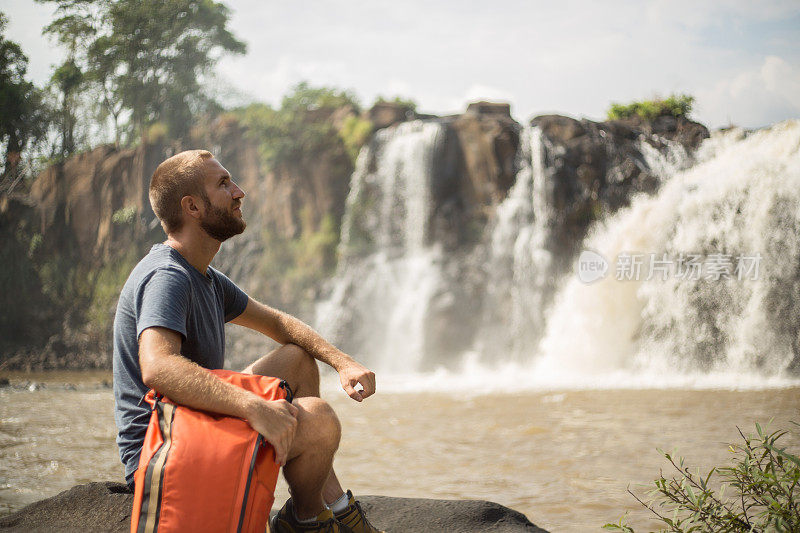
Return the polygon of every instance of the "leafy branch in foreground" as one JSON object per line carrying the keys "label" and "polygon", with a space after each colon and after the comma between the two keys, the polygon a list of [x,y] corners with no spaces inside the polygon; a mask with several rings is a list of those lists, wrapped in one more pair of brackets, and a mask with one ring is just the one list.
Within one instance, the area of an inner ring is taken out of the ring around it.
{"label": "leafy branch in foreground", "polygon": [[[756,422],[757,435],[746,436],[739,430],[743,443],[728,446],[733,455],[732,466],[712,468],[706,476],[701,476],[698,469],[693,471],[685,465],[684,459],[659,450],[677,472],[677,476],[666,478],[662,471],[644,500],[628,489],[632,496],[666,526],[662,531],[679,533],[699,531],[726,532],[793,532],[800,531],[800,458],[776,443],[789,432],[781,430],[769,433]],[[604,529],[633,533],[634,529],[628,525],[624,516],[617,524],[605,524]],[[726,490],[733,493],[725,496]],[[716,491],[711,485],[720,487]]]}

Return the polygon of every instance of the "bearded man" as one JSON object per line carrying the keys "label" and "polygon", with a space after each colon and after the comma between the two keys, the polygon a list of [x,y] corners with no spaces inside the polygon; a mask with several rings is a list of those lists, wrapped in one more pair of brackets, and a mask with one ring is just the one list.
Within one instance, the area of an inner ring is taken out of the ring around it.
{"label": "bearded man", "polygon": [[[375,393],[375,374],[332,345],[299,319],[255,301],[223,274],[209,266],[223,241],[243,232],[246,226],[240,207],[245,194],[226,169],[206,150],[193,150],[177,154],[160,164],[152,177],[149,192],[151,204],[168,238],[155,246],[133,269],[121,292],[114,323],[113,368],[117,441],[128,484],[132,486],[149,419],[149,406],[141,400],[150,388],[187,407],[243,418],[274,447],[292,496],[270,523],[273,532],[313,531],[376,532],[350,491],[345,492],[331,466],[341,433],[340,422],[329,405],[319,398],[319,375],[316,359],[336,369],[343,389],[357,402]],[[279,342],[281,346],[251,364],[243,372],[285,379],[294,393],[294,401],[269,401],[221,380],[206,370],[224,367],[225,323],[229,322],[254,329]]]}

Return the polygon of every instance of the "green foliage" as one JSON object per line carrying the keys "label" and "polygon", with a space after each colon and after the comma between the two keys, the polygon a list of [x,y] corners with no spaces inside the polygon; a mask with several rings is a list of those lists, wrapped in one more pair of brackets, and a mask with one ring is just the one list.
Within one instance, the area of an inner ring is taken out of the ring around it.
{"label": "green foliage", "polygon": [[296,85],[289,94],[285,95],[282,101],[281,110],[285,112],[290,112],[302,114],[319,110],[333,111],[342,107],[351,106],[356,113],[359,109],[356,96],[350,91],[327,87],[313,87],[304,81]]}
{"label": "green foliage", "polygon": [[84,74],[75,62],[73,58],[69,58],[60,66],[56,69],[51,78],[51,82],[60,93],[61,97],[60,111],[54,115],[54,121],[60,130],[61,144],[60,156],[65,158],[76,151],[75,130],[77,121],[78,105],[77,93],[84,81]]}
{"label": "green foliage", "polygon": [[[678,472],[677,477],[665,478],[663,472],[654,482],[654,488],[648,492],[648,501],[644,501],[629,490],[633,497],[668,527],[662,530],[676,533],[698,531],[740,532],[763,531],[787,532],[800,531],[800,458],[777,443],[788,431],[769,432],[756,423],[757,436],[746,436],[740,432],[743,444],[732,444],[729,448],[734,455],[732,466],[713,468],[704,476],[686,466],[683,458],[676,458],[670,453],[661,452]],[[604,529],[633,533],[633,529],[622,519],[618,524],[605,524]],[[718,483],[722,486],[718,491],[712,488]]]}
{"label": "green foliage", "polygon": [[405,108],[409,111],[415,112],[417,109],[417,104],[414,100],[405,98],[398,96],[391,98],[385,98],[379,95],[375,101],[375,104],[384,103],[390,103],[399,105]]}
{"label": "green foliage", "polygon": [[607,113],[608,120],[619,120],[637,116],[647,121],[651,121],[660,116],[688,117],[691,113],[695,98],[691,96],[683,94],[677,95],[672,94],[665,99],[658,99],[641,101],[637,101],[627,104],[612,103]]}
{"label": "green foliage", "polygon": [[264,243],[264,252],[258,260],[257,279],[263,280],[265,296],[276,305],[293,313],[298,313],[304,304],[310,304],[318,296],[313,291],[332,275],[336,266],[336,249],[339,237],[339,228],[331,214],[326,214],[317,231],[307,231],[295,239],[284,238],[267,229],[262,229],[261,238]]}
{"label": "green foliage", "polygon": [[0,191],[10,188],[19,174],[21,155],[27,145],[44,137],[46,132],[49,118],[49,112],[44,104],[42,92],[26,79],[28,60],[17,43],[7,40],[4,35],[7,22],[6,16],[0,12],[0,145],[4,147],[4,154],[0,184]]}
{"label": "green foliage", "polygon": [[0,360],[5,352],[20,344],[31,344],[37,342],[43,328],[42,324],[49,318],[49,309],[42,305],[44,299],[41,290],[41,286],[36,266],[30,257],[41,243],[42,236],[38,234],[31,236],[25,220],[11,220],[7,214],[0,214],[0,297],[0,338]]}
{"label": "green foliage", "polygon": [[341,128],[338,132],[347,150],[349,156],[354,165],[361,148],[367,141],[372,133],[373,129],[373,124],[368,120],[357,115],[350,115],[345,119]]}
{"label": "green foliage", "polygon": [[163,122],[155,122],[146,128],[145,138],[150,142],[157,142],[162,141],[166,139],[169,133],[169,129],[168,125]]}
{"label": "green foliage", "polygon": [[347,140],[351,145],[347,146],[337,130],[333,120],[334,113],[342,109],[349,110],[354,113],[358,111],[358,105],[353,95],[347,91],[324,87],[312,87],[303,82],[293,88],[291,92],[284,97],[280,108],[276,110],[265,104],[255,104],[236,110],[237,115],[248,128],[249,132],[259,143],[262,158],[267,167],[274,168],[290,165],[295,165],[320,157],[324,154],[333,155],[344,154],[360,148],[359,139],[363,142],[366,138],[362,131],[363,125],[354,124],[346,134]]}
{"label": "green foliage", "polygon": [[129,110],[134,131],[142,135],[148,125],[163,120],[174,138],[187,134],[194,113],[206,106],[208,101],[200,82],[221,52],[244,53],[245,45],[234,37],[227,27],[230,11],[224,4],[210,0],[37,0],[43,3],[56,4],[58,18],[44,30],[71,48],[71,52],[86,73],[86,79],[101,90],[106,110],[117,124],[122,110]]}
{"label": "green foliage", "polygon": [[135,219],[137,209],[135,205],[131,205],[119,209],[112,214],[112,221],[114,224],[123,225],[132,223]]}
{"label": "green foliage", "polygon": [[92,274],[92,290],[86,315],[88,320],[95,329],[105,334],[107,339],[111,334],[110,328],[113,322],[114,312],[120,292],[131,271],[140,259],[138,247],[134,247],[120,257],[103,265]]}

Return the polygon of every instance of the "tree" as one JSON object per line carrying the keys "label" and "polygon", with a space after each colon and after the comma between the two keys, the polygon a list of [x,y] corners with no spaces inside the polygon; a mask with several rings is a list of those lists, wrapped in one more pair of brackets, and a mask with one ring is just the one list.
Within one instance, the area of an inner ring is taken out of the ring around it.
{"label": "tree", "polygon": [[75,141],[76,111],[75,93],[83,81],[83,72],[75,63],[74,58],[70,58],[55,70],[51,78],[51,82],[61,93],[61,103],[57,121],[60,130],[61,144],[61,156],[66,157],[75,151],[76,145]]}
{"label": "tree", "polygon": [[4,38],[8,18],[0,12],[0,145],[4,146],[3,167],[0,181],[3,191],[8,191],[21,177],[20,166],[23,151],[30,142],[38,140],[45,134],[47,127],[47,112],[43,103],[41,91],[31,82],[25,79],[28,60],[18,44]]}
{"label": "tree", "polygon": [[243,53],[246,45],[236,39],[227,28],[229,10],[224,4],[210,0],[36,0],[45,3],[56,3],[60,18],[48,27],[58,36],[62,43],[71,41],[77,35],[84,39],[85,47],[76,48],[76,61],[85,68],[86,78],[102,92],[105,112],[113,118],[119,140],[119,121],[124,110],[129,111],[132,130],[143,137],[149,125],[160,121],[165,123],[171,136],[180,137],[188,132],[192,116],[209,103],[201,85],[201,80],[222,52]]}
{"label": "tree", "polygon": [[77,100],[77,94],[85,79],[84,69],[78,64],[77,58],[80,53],[85,53],[87,44],[95,32],[93,12],[88,6],[83,5],[79,11],[61,16],[44,28],[43,34],[53,36],[59,43],[67,48],[67,58],[54,72],[50,81],[52,88],[59,93],[59,111],[56,115],[54,121],[58,127],[61,140],[60,157],[66,157],[76,150],[75,133],[79,104]]}
{"label": "tree", "polygon": [[306,82],[300,82],[284,97],[280,108],[275,110],[264,104],[252,104],[239,111],[240,116],[255,138],[259,140],[261,154],[268,166],[276,168],[286,164],[295,164],[322,153],[347,152],[333,119],[334,113],[347,107],[353,115],[360,110],[355,96],[348,91],[327,87],[312,87]]}

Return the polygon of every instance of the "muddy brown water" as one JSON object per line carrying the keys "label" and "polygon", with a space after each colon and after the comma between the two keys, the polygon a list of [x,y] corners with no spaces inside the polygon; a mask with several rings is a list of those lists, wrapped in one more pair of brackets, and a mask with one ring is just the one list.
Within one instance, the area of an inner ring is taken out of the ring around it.
{"label": "muddy brown water", "polygon": [[[343,420],[343,438],[335,466],[343,482],[357,493],[415,497],[489,499],[524,512],[532,522],[555,532],[598,530],[605,522],[615,522],[628,509],[630,523],[643,529],[657,526],[625,491],[629,485],[639,494],[666,464],[656,449],[677,450],[690,464],[704,470],[731,460],[726,443],[738,441],[737,425],[747,433],[754,431],[754,422],[772,422],[772,428],[790,428],[789,420],[800,421],[800,388],[741,391],[719,390],[624,390],[535,392],[487,395],[383,393],[357,404],[336,390],[326,395]],[[6,514],[79,483],[102,480],[121,480],[122,471],[114,441],[113,398],[104,373],[11,376],[11,386],[0,388],[0,514]],[[280,506],[288,493],[284,481],[279,482],[275,503]],[[792,450],[800,447],[797,432],[783,440]],[[32,379],[45,387],[29,386]]]}

